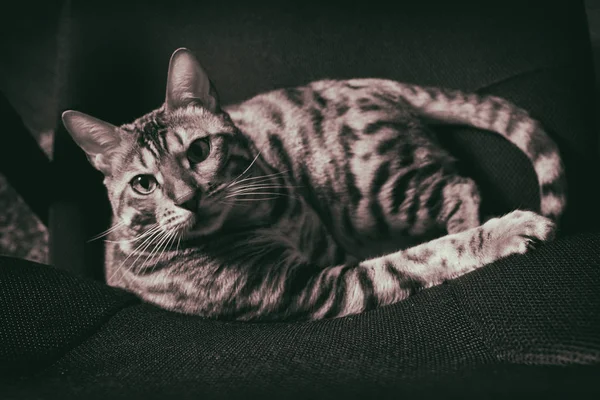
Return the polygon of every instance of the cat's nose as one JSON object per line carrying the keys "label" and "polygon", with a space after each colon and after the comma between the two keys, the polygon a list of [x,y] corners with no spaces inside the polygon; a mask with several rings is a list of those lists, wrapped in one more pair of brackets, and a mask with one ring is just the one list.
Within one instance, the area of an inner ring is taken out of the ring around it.
{"label": "cat's nose", "polygon": [[177,204],[177,206],[192,212],[196,212],[197,211],[199,206],[200,198],[201,197],[199,193],[195,193],[190,197]]}

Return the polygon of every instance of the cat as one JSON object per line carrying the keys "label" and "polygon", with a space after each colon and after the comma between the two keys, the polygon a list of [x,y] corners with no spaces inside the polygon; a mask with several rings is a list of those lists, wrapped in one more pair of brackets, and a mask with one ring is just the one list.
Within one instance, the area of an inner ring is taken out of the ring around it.
{"label": "cat", "polygon": [[[427,88],[381,79],[320,80],[303,86],[265,92],[237,105],[222,107],[216,90],[203,67],[188,49],[177,49],[170,58],[165,102],[156,110],[119,127],[77,111],[65,111],[62,117],[65,127],[96,169],[102,172],[114,216],[106,247],[106,276],[108,284],[129,290],[148,302],[168,310],[212,318],[243,320],[310,320],[341,317],[395,303],[423,289],[443,283],[510,255],[521,254],[554,237],[557,221],[566,207],[565,171],[556,145],[528,113],[504,99],[439,88]],[[479,218],[480,195],[474,180],[457,174],[454,158],[440,146],[427,121],[467,125],[499,133],[522,150],[531,161],[539,181],[542,214],[519,209],[481,224]]]}

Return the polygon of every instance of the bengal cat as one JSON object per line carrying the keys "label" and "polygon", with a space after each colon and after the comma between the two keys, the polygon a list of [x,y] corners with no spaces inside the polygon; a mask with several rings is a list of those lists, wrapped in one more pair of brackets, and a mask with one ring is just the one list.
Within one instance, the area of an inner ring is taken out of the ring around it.
{"label": "bengal cat", "polygon": [[[320,80],[306,85],[263,93],[237,105],[222,108],[216,91],[203,68],[188,49],[178,49],[170,59],[165,104],[132,122],[118,127],[74,110],[63,113],[64,125],[95,167],[102,172],[115,219],[106,247],[106,275],[109,285],[124,288],[165,309],[208,317],[244,320],[319,319],[345,316],[397,302],[422,289],[437,285],[513,254],[519,254],[553,237],[556,221],[566,206],[565,174],[556,145],[529,114],[504,99],[439,88],[428,88],[380,79]],[[438,143],[426,121],[468,125],[501,134],[530,158],[539,181],[542,216],[530,211],[515,211],[479,224],[479,192],[473,180],[457,174],[454,159]]]}

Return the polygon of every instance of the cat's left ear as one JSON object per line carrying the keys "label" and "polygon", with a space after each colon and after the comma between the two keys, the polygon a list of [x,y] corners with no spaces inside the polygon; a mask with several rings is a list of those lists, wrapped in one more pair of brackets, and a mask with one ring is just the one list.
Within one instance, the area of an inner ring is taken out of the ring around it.
{"label": "cat's left ear", "polygon": [[172,110],[179,108],[188,106],[191,102],[198,102],[204,107],[213,112],[217,111],[219,107],[218,95],[206,72],[195,57],[188,49],[180,48],[175,51],[170,60],[167,83],[166,103],[167,109]]}
{"label": "cat's left ear", "polygon": [[92,165],[106,175],[110,174],[111,161],[111,157],[121,144],[121,136],[117,127],[109,123],[77,111],[69,110],[62,113],[62,120],[67,130],[75,141],[85,152]]}

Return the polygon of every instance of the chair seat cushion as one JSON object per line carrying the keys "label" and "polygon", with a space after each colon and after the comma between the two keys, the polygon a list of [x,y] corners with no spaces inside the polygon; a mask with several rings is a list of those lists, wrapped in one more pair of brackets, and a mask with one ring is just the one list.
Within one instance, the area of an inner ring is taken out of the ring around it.
{"label": "chair seat cushion", "polygon": [[45,266],[11,258],[0,258],[0,378],[0,392],[9,389],[25,397],[50,391],[55,396],[105,397],[184,396],[247,395],[254,391],[289,397],[316,394],[335,396],[341,393],[433,393],[441,390],[475,396],[489,390],[512,394],[525,390],[550,390],[600,393],[594,377],[600,361],[600,234],[583,234],[559,239],[527,255],[510,257],[440,286],[428,289],[399,303],[359,315],[330,320],[296,323],[246,323],[210,320],[168,312],[139,301],[128,293]]}

